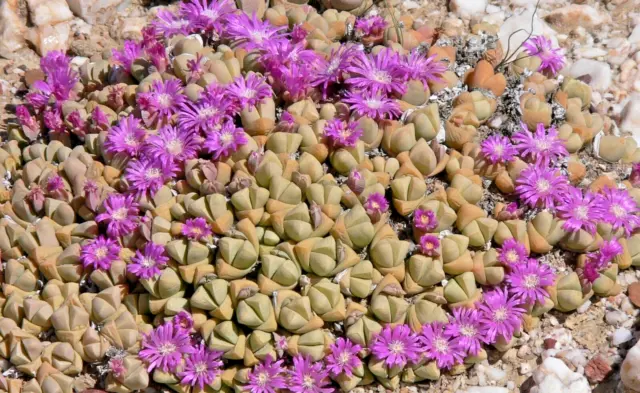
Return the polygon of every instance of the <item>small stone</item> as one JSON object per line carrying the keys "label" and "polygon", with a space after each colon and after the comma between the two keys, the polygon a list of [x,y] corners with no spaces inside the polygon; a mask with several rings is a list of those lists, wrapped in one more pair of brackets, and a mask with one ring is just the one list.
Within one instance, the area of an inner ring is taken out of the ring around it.
{"label": "small stone", "polygon": [[635,306],[640,308],[640,282],[635,282],[631,284],[630,284],[628,288],[628,297],[629,299]]}
{"label": "small stone", "polygon": [[488,378],[489,382],[497,382],[501,381],[506,378],[506,372],[498,368],[489,366],[485,368],[485,373]]}
{"label": "small stone", "polygon": [[420,8],[420,5],[416,2],[411,0],[407,0],[403,2],[404,7],[408,10],[410,10]]}
{"label": "small stone", "polygon": [[587,380],[584,376],[576,372],[571,371],[563,361],[557,358],[549,357],[533,372],[533,379],[536,385],[530,391],[530,393],[591,393],[591,389]]}
{"label": "small stone", "polygon": [[605,321],[610,325],[618,325],[623,323],[628,317],[625,313],[619,310],[614,310],[606,313],[605,317]]}
{"label": "small stone", "polygon": [[[534,7],[530,7],[523,12],[514,14],[513,16],[505,20],[501,26],[498,35],[502,46],[505,50],[509,47],[511,53],[515,52],[530,35],[544,35],[550,39],[554,46],[558,46],[558,42],[555,31],[546,23],[537,16],[537,12],[534,16]],[[531,26],[533,27],[530,34],[528,32]],[[523,31],[523,26],[526,26],[526,31]],[[507,52],[504,56],[508,56]]]}
{"label": "small stone", "polygon": [[24,37],[27,30],[26,23],[26,18],[22,16],[19,10],[19,0],[5,0],[0,2],[0,57],[10,58],[12,53],[25,46],[26,42]]}
{"label": "small stone", "polygon": [[65,0],[26,0],[29,8],[31,22],[38,26],[53,25],[62,22],[70,20],[74,17]]}
{"label": "small stone", "polygon": [[45,76],[44,72],[40,69],[31,69],[26,71],[24,76],[26,85],[30,87],[37,81],[44,80]]}
{"label": "small stone", "polygon": [[527,362],[524,362],[520,364],[519,369],[519,373],[522,375],[527,375],[531,373],[533,368],[532,368],[531,364]]}
{"label": "small stone", "polygon": [[610,373],[612,369],[608,362],[600,355],[598,355],[589,361],[585,367],[585,374],[588,380],[592,383],[598,383],[603,381]]}
{"label": "small stone", "polygon": [[472,387],[468,387],[466,391],[464,392],[469,393],[509,393],[509,389],[502,387],[489,386],[483,387],[474,386]]}
{"label": "small stone", "polygon": [[110,16],[115,13],[116,6],[122,2],[122,0],[66,0],[71,10],[74,14],[83,19],[88,23],[92,24],[101,23],[105,23]]}
{"label": "small stone", "polygon": [[620,372],[621,379],[625,387],[629,388],[633,391],[640,391],[640,342],[628,351],[625,359],[622,364]]}
{"label": "small stone", "polygon": [[624,132],[631,132],[636,140],[636,141],[640,141],[640,94],[633,94],[631,97],[629,102],[627,103],[622,111],[621,116],[620,129]]}
{"label": "small stone", "polygon": [[632,333],[629,329],[621,327],[621,328],[616,329],[613,334],[612,339],[612,344],[617,347],[629,341],[633,338],[633,334]]}
{"label": "small stone", "polygon": [[582,314],[588,311],[589,307],[593,304],[592,303],[590,300],[585,301],[581,306],[576,309],[577,313]]}
{"label": "small stone", "polygon": [[635,27],[628,38],[628,42],[633,45],[636,44],[636,45],[640,45],[640,24],[636,26]]}
{"label": "small stone", "polygon": [[70,22],[64,22],[51,26],[49,25],[37,27],[30,29],[27,34],[27,39],[36,47],[36,51],[42,56],[53,50],[59,50],[65,52],[68,48],[68,44],[70,33]]}
{"label": "small stone", "polygon": [[590,5],[578,5],[574,4],[553,10],[545,18],[545,20],[556,28],[557,30],[567,32],[579,26],[586,28],[590,28],[598,26],[609,21],[610,18],[605,14],[601,13]]}
{"label": "small stone", "polygon": [[544,348],[547,349],[551,349],[555,348],[557,341],[557,340],[550,338],[548,338],[544,340]]}
{"label": "small stone", "polygon": [[450,11],[461,17],[469,17],[476,14],[484,13],[487,6],[488,2],[487,0],[452,0],[449,5]]}
{"label": "small stone", "polygon": [[611,66],[607,63],[589,59],[580,59],[571,66],[568,72],[568,75],[575,78],[581,77],[587,75],[592,79],[588,83],[594,90],[603,91],[603,92],[607,90],[611,84],[612,78],[612,73]]}

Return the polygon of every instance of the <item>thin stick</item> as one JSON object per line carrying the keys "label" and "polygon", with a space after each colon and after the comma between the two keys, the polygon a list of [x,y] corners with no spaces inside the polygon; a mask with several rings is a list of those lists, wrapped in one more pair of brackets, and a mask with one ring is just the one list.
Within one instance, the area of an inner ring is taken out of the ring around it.
{"label": "thin stick", "polygon": [[512,36],[521,31],[527,32],[525,29],[519,29],[515,31],[509,36],[507,44],[507,52],[505,52],[508,56],[499,63],[494,69],[495,70],[504,65],[509,65],[512,61],[512,57],[517,55],[518,51],[524,44],[526,42],[530,39],[533,34],[534,28],[534,24],[535,16],[539,8],[540,0],[538,0],[532,13],[530,25],[530,30],[526,39],[515,49],[513,53],[510,54],[510,43]]}
{"label": "thin stick", "polygon": [[403,37],[402,32],[399,26],[399,24],[393,12],[393,11],[388,2],[388,0],[384,0],[385,5],[392,19],[393,24],[395,30],[398,37],[398,40],[401,46],[403,46]]}

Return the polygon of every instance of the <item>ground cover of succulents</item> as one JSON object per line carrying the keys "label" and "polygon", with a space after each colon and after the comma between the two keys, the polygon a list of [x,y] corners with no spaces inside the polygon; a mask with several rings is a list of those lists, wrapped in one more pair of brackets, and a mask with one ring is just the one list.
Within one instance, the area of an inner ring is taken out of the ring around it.
{"label": "ground cover of succulents", "polygon": [[[181,392],[268,392],[324,393],[378,385],[391,389],[460,374],[492,354],[510,349],[551,310],[571,314],[588,300],[619,294],[618,271],[640,263],[639,170],[640,153],[634,139],[603,133],[603,117],[590,111],[591,91],[585,81],[555,76],[565,63],[563,51],[544,36],[531,35],[522,46],[503,48],[493,24],[476,24],[467,38],[438,38],[431,28],[412,28],[412,17],[391,11],[388,6],[366,2],[330,1],[314,6],[289,4],[244,11],[228,0],[192,0],[159,12],[138,39],[78,67],[62,51],[46,53],[0,149],[4,177],[0,224],[0,244],[3,266],[0,330],[0,356],[8,362],[0,388],[8,392],[69,393],[79,389],[79,375],[94,378],[91,387],[117,393],[154,388]],[[619,184],[604,175],[585,185],[595,159],[605,160],[627,175]],[[561,258],[571,268],[559,270],[552,261]]]}

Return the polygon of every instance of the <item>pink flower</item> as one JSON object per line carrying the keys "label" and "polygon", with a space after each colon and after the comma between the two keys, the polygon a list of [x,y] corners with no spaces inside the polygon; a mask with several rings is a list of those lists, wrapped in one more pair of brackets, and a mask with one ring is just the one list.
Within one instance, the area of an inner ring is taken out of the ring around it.
{"label": "pink flower", "polygon": [[389,203],[382,194],[378,193],[372,193],[367,196],[364,206],[366,212],[373,222],[379,221],[382,215],[388,211],[389,207]]}
{"label": "pink flower", "polygon": [[608,268],[613,260],[624,252],[623,248],[616,239],[613,239],[608,241],[604,241],[597,253],[591,253],[587,254],[587,259],[582,271],[582,277],[588,281],[586,282],[593,283],[600,277],[600,273]]}
{"label": "pink flower", "polygon": [[187,2],[180,3],[180,11],[187,19],[191,25],[191,31],[201,30],[210,35],[214,34],[219,35],[223,29],[223,24],[227,16],[234,11],[234,7],[229,0],[191,0]]}
{"label": "pink flower", "polygon": [[243,108],[250,106],[256,106],[267,98],[271,97],[273,94],[271,87],[266,83],[265,78],[261,77],[254,73],[249,73],[246,78],[241,76],[236,78],[233,83],[229,84],[227,87],[227,92],[230,99],[233,99],[238,107]]}
{"label": "pink flower", "polygon": [[602,209],[596,195],[588,191],[583,194],[583,190],[575,187],[569,187],[561,194],[560,202],[556,207],[558,217],[567,221],[563,225],[564,230],[572,232],[576,232],[583,229],[592,234],[596,232],[596,222],[602,219]]}
{"label": "pink flower", "polygon": [[130,259],[132,263],[127,266],[127,271],[130,272],[141,279],[151,279],[161,275],[161,268],[165,268],[169,259],[165,254],[165,250],[164,246],[150,242],[146,244],[142,253],[137,249],[135,256]]}
{"label": "pink flower", "polygon": [[371,16],[358,18],[356,19],[355,28],[356,32],[364,36],[377,36],[382,34],[387,26],[388,25],[384,18],[378,15],[373,15]]}
{"label": "pink flower", "polygon": [[[204,392],[205,386],[213,383],[217,375],[221,373],[221,369],[223,366],[221,359],[222,352],[211,350],[202,343],[191,350],[190,354],[186,356],[182,371],[177,373],[181,380],[181,384],[185,385],[189,385],[193,387],[197,386]],[[188,340],[188,335],[184,335],[186,336]],[[177,330],[179,333],[181,330]]]}
{"label": "pink flower", "polygon": [[189,21],[178,16],[166,9],[161,9],[157,14],[155,19],[150,22],[156,33],[163,37],[170,38],[178,34],[189,35]]}
{"label": "pink flower", "polygon": [[544,167],[548,167],[551,163],[568,156],[568,152],[565,147],[563,142],[558,136],[558,131],[552,126],[546,131],[543,123],[538,124],[535,133],[530,133],[527,127],[524,123],[521,125],[522,131],[513,135],[512,139],[515,143],[515,147],[519,154],[532,163],[538,164]]}
{"label": "pink flower", "polygon": [[60,108],[56,106],[56,107],[46,109],[43,114],[43,121],[46,127],[53,132],[58,133],[66,133],[66,128],[63,121],[61,112]]}
{"label": "pink flower", "polygon": [[190,332],[194,325],[193,317],[188,312],[184,311],[180,311],[179,313],[175,315],[172,321],[173,324],[176,329],[181,329],[187,331],[185,332]]}
{"label": "pink flower", "polygon": [[632,171],[629,177],[629,181],[630,181],[634,188],[636,188],[640,187],[640,163],[634,163],[632,166]]}
{"label": "pink flower", "polygon": [[205,72],[203,65],[209,60],[204,57],[199,53],[197,53],[195,59],[191,59],[187,61],[187,69],[189,74],[186,82],[187,84],[192,83],[196,83],[202,76]]}
{"label": "pink flower", "polygon": [[102,131],[107,131],[112,123],[105,113],[101,110],[99,106],[96,106],[92,111],[90,116],[91,124],[91,133],[98,133]]}
{"label": "pink flower", "polygon": [[400,64],[400,58],[397,53],[389,49],[384,49],[376,54],[367,54],[363,52],[358,52],[347,69],[352,76],[346,82],[353,88],[373,93],[380,92],[387,94],[403,94],[406,90],[406,75]]}
{"label": "pink flower", "polygon": [[323,362],[314,362],[310,356],[306,355],[296,355],[293,359],[293,366],[289,373],[288,389],[294,393],[333,393],[335,389],[329,386],[330,382],[328,378],[328,372],[324,367]]}
{"label": "pink flower", "polygon": [[141,345],[142,347],[138,355],[142,360],[148,363],[148,367],[147,371],[150,372],[157,368],[165,372],[174,372],[182,358],[182,354],[194,354],[195,350],[190,343],[190,337],[183,330],[175,329],[172,324],[167,323],[158,327],[148,334],[143,337]]}
{"label": "pink flower", "polygon": [[398,118],[403,114],[397,101],[388,97],[381,93],[359,92],[351,92],[350,90],[342,101],[350,105],[350,109],[355,112],[358,116],[366,116],[376,120],[380,120]]}
{"label": "pink flower", "polygon": [[80,260],[85,268],[90,268],[94,270],[108,270],[113,262],[119,258],[119,254],[121,249],[117,241],[100,236],[90,242],[85,244],[81,247]]}
{"label": "pink flower", "polygon": [[175,164],[164,162],[159,159],[151,159],[144,157],[139,160],[129,162],[125,174],[125,178],[129,184],[131,190],[139,195],[143,195],[148,193],[152,196],[167,182],[172,179],[175,174]]}
{"label": "pink flower", "polygon": [[225,122],[220,130],[211,132],[208,133],[204,145],[207,150],[213,154],[213,157],[216,161],[222,157],[228,157],[237,151],[239,147],[248,143],[247,135],[242,128],[238,128],[231,122]]}
{"label": "pink flower", "polygon": [[18,105],[16,108],[16,116],[19,122],[22,127],[23,132],[27,138],[31,141],[35,141],[38,137],[41,131],[41,127],[37,120],[35,116],[32,116],[27,107],[23,105]]}
{"label": "pink flower", "polygon": [[62,51],[50,51],[40,60],[41,67],[46,77],[44,81],[40,80],[33,83],[33,88],[38,90],[48,96],[53,96],[60,103],[71,98],[72,89],[79,80],[77,72],[70,68],[70,60]]}
{"label": "pink flower", "polygon": [[481,333],[480,315],[478,310],[461,307],[452,309],[452,317],[449,324],[445,325],[445,335],[452,337],[459,347],[471,356],[475,356],[481,351],[483,343],[487,343]]}
{"label": "pink flower", "polygon": [[537,71],[543,72],[547,71],[555,76],[565,65],[564,50],[560,48],[553,48],[551,40],[544,36],[538,35],[531,38],[522,45],[526,53],[530,56],[538,56],[542,62]]}
{"label": "pink flower", "polygon": [[527,261],[528,257],[528,253],[526,249],[525,245],[519,242],[513,238],[511,238],[504,241],[501,248],[498,253],[498,261],[507,267]]}
{"label": "pink flower", "polygon": [[334,378],[344,374],[350,378],[353,374],[353,370],[361,366],[362,362],[358,355],[358,353],[363,349],[358,345],[353,343],[348,339],[340,337],[330,347],[331,353],[325,357],[325,361],[327,369]]}
{"label": "pink flower", "polygon": [[180,129],[189,132],[197,131],[202,133],[212,131],[221,125],[224,120],[228,120],[231,105],[233,105],[229,99],[212,102],[211,100],[201,99],[195,104],[189,101],[183,103],[178,114],[178,122]]}
{"label": "pink flower", "polygon": [[554,284],[555,276],[549,265],[541,264],[535,259],[531,258],[524,263],[511,265],[510,270],[506,277],[506,282],[509,284],[511,293],[524,304],[531,304],[536,303],[543,304],[549,293],[543,288]]}
{"label": "pink flower", "polygon": [[405,72],[407,80],[417,80],[422,82],[426,86],[428,82],[437,82],[442,80],[442,76],[447,69],[445,63],[436,60],[436,56],[434,55],[428,57],[423,53],[413,50],[408,55],[403,57],[403,60],[400,64],[401,69]]}
{"label": "pink flower", "polygon": [[611,262],[615,258],[620,255],[625,251],[622,246],[617,239],[614,238],[610,240],[604,240],[599,250],[600,255],[603,260],[607,262]]}
{"label": "pink flower", "polygon": [[523,202],[533,208],[553,208],[559,200],[562,193],[567,187],[567,179],[561,176],[551,169],[544,168],[538,165],[531,165],[521,171],[520,175],[516,181],[516,191]]}
{"label": "pink flower", "polygon": [[167,165],[175,163],[181,163],[189,159],[196,157],[199,147],[193,132],[167,125],[161,128],[157,134],[148,137],[143,148],[144,153],[148,157],[152,157],[156,160],[161,160]]}
{"label": "pink flower", "polygon": [[434,212],[426,209],[419,208],[415,210],[413,223],[414,227],[422,231],[429,232],[435,230],[439,224]]}
{"label": "pink flower", "polygon": [[200,240],[207,237],[211,235],[212,232],[210,227],[205,219],[201,217],[191,219],[187,219],[181,230],[182,235],[192,240]]}
{"label": "pink flower", "polygon": [[137,203],[132,195],[126,196],[118,194],[110,194],[103,202],[104,213],[99,214],[96,218],[96,222],[100,223],[105,222],[107,225],[107,234],[111,237],[118,237],[127,235],[134,231],[138,225],[138,216],[139,212]]}
{"label": "pink flower", "polygon": [[112,49],[112,58],[116,63],[121,65],[127,72],[131,73],[131,67],[134,61],[138,58],[142,56],[143,52],[142,45],[131,40],[125,40],[123,46],[122,50]]}
{"label": "pink flower", "polygon": [[410,363],[415,363],[419,362],[421,350],[418,338],[407,325],[398,325],[393,328],[389,326],[383,328],[381,332],[374,337],[370,347],[372,355],[378,360],[383,360],[386,366],[391,367],[397,366],[401,368]]}
{"label": "pink flower", "polygon": [[640,226],[640,217],[637,216],[639,210],[635,201],[629,194],[628,190],[606,187],[602,192],[599,204],[602,209],[602,217],[603,221],[611,225],[613,230],[623,228],[626,236],[630,236],[631,232]]}
{"label": "pink flower", "polygon": [[169,121],[172,116],[177,113],[185,98],[182,93],[182,88],[181,81],[177,79],[171,79],[164,81],[154,80],[149,91],[145,93],[138,94],[137,98],[139,106],[143,111],[148,112],[149,124],[157,121],[163,124]]}
{"label": "pink flower", "polygon": [[420,237],[420,252],[425,255],[431,257],[440,257],[440,243],[438,237],[430,234],[426,234]]}
{"label": "pink flower", "polygon": [[326,122],[324,130],[324,134],[334,148],[349,147],[354,147],[362,134],[362,130],[357,122],[352,121],[346,122],[336,119],[331,119]]}
{"label": "pink flower", "polygon": [[[149,60],[157,72],[163,73],[168,69],[169,65],[169,59],[166,52],[165,46],[161,42],[156,41],[145,47],[145,52]],[[149,102],[140,100],[138,102],[140,106],[144,102]],[[140,96],[137,97],[140,98]]]}
{"label": "pink flower", "polygon": [[126,374],[126,369],[122,358],[113,358],[109,360],[108,365],[110,371],[113,376],[117,381],[122,382],[122,380]]}
{"label": "pink flower", "polygon": [[445,369],[450,368],[456,364],[461,364],[464,359],[464,350],[453,337],[445,332],[445,325],[441,322],[432,322],[423,326],[420,337],[425,355],[428,359],[435,360],[438,368]]}
{"label": "pink flower", "polygon": [[301,23],[297,23],[299,24],[295,24],[291,30],[290,35],[291,39],[293,43],[298,43],[303,42],[306,38],[308,34],[308,32],[303,28]]}
{"label": "pink flower", "polygon": [[485,292],[483,302],[478,305],[478,309],[480,313],[480,318],[482,333],[488,342],[494,343],[500,336],[506,341],[510,341],[515,331],[521,328],[522,316],[526,311],[520,305],[519,300],[514,297],[510,297],[506,289],[498,288],[489,292]]}
{"label": "pink flower", "polygon": [[105,148],[107,152],[112,154],[123,153],[131,157],[136,157],[141,150],[146,134],[144,130],[140,126],[140,121],[132,115],[127,116],[129,117],[121,118],[119,123],[110,129],[106,137],[105,144]]}
{"label": "pink flower", "polygon": [[333,49],[328,57],[329,60],[319,59],[319,64],[314,77],[311,83],[312,86],[320,88],[323,98],[326,99],[334,86],[343,82],[347,70],[353,59],[358,52],[355,46],[342,44],[337,49]]}
{"label": "pink flower", "polygon": [[275,393],[280,390],[284,390],[288,387],[284,375],[285,370],[282,365],[283,360],[276,361],[268,354],[263,361],[263,362],[255,366],[248,376],[249,382],[246,386],[251,393]]}
{"label": "pink flower", "polygon": [[516,152],[515,148],[507,137],[499,135],[493,135],[484,140],[481,144],[481,152],[485,159],[492,164],[496,164],[500,163],[505,164],[513,159]]}
{"label": "pink flower", "polygon": [[274,26],[269,21],[262,21],[257,17],[255,13],[250,18],[244,11],[239,13],[229,15],[224,33],[224,35],[237,45],[249,51],[256,49],[261,49],[267,42],[282,38],[284,34],[283,28]]}

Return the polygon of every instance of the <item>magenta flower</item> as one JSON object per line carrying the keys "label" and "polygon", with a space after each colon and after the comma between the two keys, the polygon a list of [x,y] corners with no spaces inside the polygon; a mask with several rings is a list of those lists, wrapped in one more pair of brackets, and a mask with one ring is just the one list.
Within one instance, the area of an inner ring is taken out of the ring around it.
{"label": "magenta flower", "polygon": [[197,53],[195,58],[188,60],[186,66],[187,66],[188,76],[186,82],[187,84],[192,83],[196,83],[202,76],[205,72],[204,66],[208,60],[208,59],[204,57],[199,53]]}
{"label": "magenta flower", "polygon": [[398,103],[395,99],[389,98],[381,93],[359,92],[352,92],[350,90],[342,101],[350,105],[350,109],[355,112],[358,116],[366,116],[375,120],[379,120],[399,118],[402,114],[402,112]]}
{"label": "magenta flower", "polygon": [[353,370],[361,366],[362,362],[358,355],[358,354],[363,348],[358,345],[353,343],[351,340],[340,337],[330,347],[331,353],[325,357],[325,362],[327,369],[334,378],[344,374],[350,378],[353,374]]}
{"label": "magenta flower", "polygon": [[175,174],[175,164],[164,162],[160,159],[143,157],[139,160],[129,162],[125,174],[125,178],[129,184],[130,191],[136,192],[139,196],[149,193],[152,197],[166,182],[170,181]]}
{"label": "magenta flower", "polygon": [[415,210],[413,223],[414,227],[422,231],[429,232],[435,230],[439,224],[434,212],[426,209],[419,208]]}
{"label": "magenta flower", "polygon": [[547,291],[543,288],[554,284],[555,276],[549,265],[539,263],[536,259],[530,258],[524,263],[511,265],[510,270],[506,277],[506,281],[510,287],[510,291],[516,298],[525,304],[531,304],[536,303],[543,304],[545,298],[549,296]]}
{"label": "magenta flower", "polygon": [[244,108],[248,106],[256,106],[267,98],[272,96],[273,92],[270,86],[266,83],[265,78],[261,77],[254,73],[249,73],[245,78],[241,76],[236,78],[233,83],[229,84],[227,87],[229,98],[233,99],[239,108]]}
{"label": "magenta flower", "polygon": [[452,336],[446,333],[445,326],[442,322],[432,322],[423,326],[419,339],[422,343],[423,349],[427,358],[436,361],[437,368],[446,369],[463,362],[465,351]]}
{"label": "magenta flower", "polygon": [[403,94],[406,90],[406,75],[400,64],[400,58],[397,53],[389,49],[384,49],[376,54],[367,54],[361,51],[355,56],[347,70],[352,76],[346,82],[353,88],[373,93],[380,92],[387,94]]}
{"label": "magenta flower", "polygon": [[127,117],[121,118],[118,124],[110,129],[106,137],[105,144],[105,148],[107,152],[112,154],[123,153],[130,157],[136,157],[141,150],[146,134],[144,130],[140,126],[140,120],[134,117],[134,115],[130,115]]}
{"label": "magenta flower", "polygon": [[178,16],[166,9],[163,9],[158,11],[155,19],[151,21],[151,24],[158,35],[169,38],[179,34],[188,35],[189,33],[189,21]]}
{"label": "magenta flower", "polygon": [[384,18],[378,15],[372,15],[372,16],[357,18],[355,25],[356,32],[363,36],[377,36],[381,35],[384,31],[388,24],[384,19]]}
{"label": "magenta flower", "polygon": [[330,382],[328,378],[328,372],[324,367],[323,362],[314,362],[310,356],[306,355],[296,355],[293,359],[293,366],[289,373],[288,389],[294,393],[333,393],[335,389],[329,386]]}
{"label": "magenta flower", "polygon": [[278,70],[278,76],[274,78],[275,80],[274,84],[286,102],[293,102],[305,99],[312,92],[312,85],[314,78],[314,74],[311,69],[306,65],[302,65],[294,63],[286,67],[280,67]]}
{"label": "magenta flower", "polygon": [[126,369],[124,365],[123,358],[111,358],[108,363],[109,370],[113,376],[117,381],[122,382],[122,380],[126,374]]}
{"label": "magenta flower", "polygon": [[186,132],[192,132],[194,131],[202,133],[212,131],[221,125],[224,120],[229,120],[227,111],[232,104],[230,100],[212,102],[205,99],[201,99],[195,104],[190,101],[185,101],[181,107],[178,114],[178,123],[180,128]]}
{"label": "magenta flower", "polygon": [[210,227],[205,219],[201,217],[196,217],[198,218],[187,219],[181,230],[183,236],[189,239],[194,240],[200,240],[207,237],[211,235],[212,232]]}
{"label": "magenta flower", "polygon": [[524,262],[528,259],[528,253],[525,245],[519,242],[513,238],[511,238],[504,241],[501,248],[498,253],[498,261],[502,263],[505,266],[512,266]]}
{"label": "magenta flower", "polygon": [[420,252],[425,255],[434,258],[440,256],[440,252],[439,248],[440,246],[440,242],[437,236],[429,234],[426,234],[420,237]]}
{"label": "magenta flower", "polygon": [[218,36],[222,30],[225,19],[235,8],[229,0],[191,0],[187,2],[180,3],[180,11],[190,23],[191,27],[191,31],[195,31],[199,29],[210,35],[215,32]]}
{"label": "magenta flower", "polygon": [[[156,41],[145,47],[145,52],[149,60],[153,66],[158,72],[162,73],[166,71],[169,66],[170,61],[167,55],[165,47],[161,42]],[[140,104],[148,102],[148,100],[146,101],[140,100],[140,96],[138,96],[138,103]]]}
{"label": "magenta flower", "polygon": [[515,331],[521,327],[522,315],[526,312],[520,305],[519,299],[510,296],[506,289],[498,288],[489,292],[485,292],[483,302],[478,305],[478,309],[480,313],[480,318],[482,333],[488,342],[494,343],[500,335],[505,341],[510,341]]}
{"label": "magenta flower", "polygon": [[198,148],[198,143],[192,130],[188,131],[184,129],[178,129],[172,126],[168,125],[161,128],[157,134],[149,136],[146,141],[143,150],[147,157],[153,157],[154,160],[161,160],[167,165],[175,163],[180,163],[197,156]]}
{"label": "magenta flower", "polygon": [[108,270],[111,266],[112,262],[119,258],[119,254],[121,249],[117,241],[100,236],[81,247],[80,260],[85,268],[90,268],[94,270]]}
{"label": "magenta flower", "polygon": [[182,358],[182,354],[194,354],[194,349],[190,343],[190,338],[188,334],[182,330],[174,328],[173,324],[167,323],[158,327],[143,337],[141,344],[142,348],[137,356],[148,364],[148,373],[158,368],[165,372],[174,372]]}
{"label": "magenta flower", "polygon": [[62,51],[51,51],[41,58],[40,65],[46,77],[44,81],[40,80],[33,83],[33,88],[48,96],[53,96],[60,103],[71,98],[71,93],[73,88],[79,79],[77,72],[70,68],[70,59]]}
{"label": "magenta flower", "polygon": [[181,311],[177,314],[176,314],[172,320],[172,322],[175,328],[185,330],[186,332],[190,332],[194,325],[192,315],[185,311]]}
{"label": "magenta flower", "polygon": [[562,192],[560,200],[556,207],[558,217],[567,221],[563,225],[563,229],[572,232],[576,232],[583,229],[592,234],[596,232],[596,222],[602,219],[602,209],[600,205],[599,200],[596,195],[588,191],[583,193],[583,190],[575,187],[569,187]]}
{"label": "magenta flower", "polygon": [[591,284],[595,282],[600,276],[600,272],[605,269],[608,265],[602,265],[600,258],[587,258],[581,274],[582,278]]}
{"label": "magenta flower", "polygon": [[535,133],[531,133],[523,122],[522,126],[522,131],[513,135],[512,139],[515,143],[515,150],[527,160],[532,163],[538,164],[544,167],[548,167],[551,162],[555,162],[560,159],[568,156],[568,152],[565,147],[563,141],[558,137],[558,133],[554,126],[545,131],[544,123],[538,123]]}
{"label": "magenta flower", "polygon": [[127,271],[130,272],[140,279],[151,279],[161,275],[161,268],[165,268],[169,259],[165,254],[165,248],[161,245],[150,242],[145,245],[142,253],[139,249],[131,259],[132,263],[127,266]]}
{"label": "magenta flower", "polygon": [[630,181],[634,188],[636,188],[640,187],[640,163],[636,163],[632,164],[632,170],[629,177],[629,181]]}
{"label": "magenta flower", "polygon": [[37,113],[41,112],[48,103],[49,99],[49,96],[38,91],[31,91],[25,95],[26,102],[30,104]]}
{"label": "magenta flower", "polygon": [[347,70],[353,59],[358,52],[355,46],[347,45],[340,45],[337,49],[333,49],[328,57],[328,61],[324,59],[319,59],[319,64],[312,81],[311,85],[319,88],[322,93],[323,99],[326,99],[330,92],[332,87],[343,82]]}
{"label": "magenta flower", "polygon": [[239,147],[248,143],[247,135],[242,128],[236,128],[232,122],[225,122],[220,130],[211,132],[208,133],[204,145],[207,150],[213,154],[213,158],[217,160],[223,157],[228,157],[238,150]]}
{"label": "magenta flower", "polygon": [[398,325],[393,328],[389,326],[383,328],[381,332],[374,337],[370,346],[371,354],[378,360],[384,360],[385,365],[389,367],[399,366],[403,367],[409,363],[415,363],[419,362],[421,350],[418,338],[407,325]]}
{"label": "magenta flower", "polygon": [[352,121],[346,122],[336,119],[331,119],[326,122],[324,130],[324,134],[334,148],[349,147],[354,147],[362,134],[362,130],[357,122]]}
{"label": "magenta flower", "polygon": [[142,56],[143,52],[142,45],[131,40],[125,40],[123,46],[122,50],[112,49],[112,58],[116,63],[121,65],[127,72],[131,73],[131,67],[134,61],[138,58]]}
{"label": "magenta flower", "polygon": [[[210,350],[205,344],[200,344],[192,349],[189,355],[185,356],[185,360],[183,368],[178,374],[181,379],[181,384],[185,385],[189,385],[193,387],[198,386],[201,390],[205,390],[205,386],[213,383],[217,375],[221,373],[221,369],[223,366],[221,359],[222,352]],[[176,330],[182,333],[188,340],[189,336],[185,334],[185,330]]]}
{"label": "magenta flower", "polygon": [[19,122],[22,127],[23,132],[28,139],[32,141],[36,140],[41,131],[41,127],[37,120],[35,116],[32,116],[27,107],[23,105],[18,105],[16,108],[16,116]]}
{"label": "magenta flower", "polygon": [[624,250],[622,246],[617,239],[614,238],[610,240],[605,240],[600,247],[599,251],[601,259],[607,262],[607,263],[613,261],[613,259],[622,254]]}
{"label": "magenta flower", "polygon": [[428,82],[436,82],[441,80],[443,74],[447,69],[445,63],[436,60],[436,56],[435,55],[427,57],[423,53],[416,51],[411,51],[403,60],[400,65],[408,80],[417,80],[422,82],[426,86]]}
{"label": "magenta flower", "polygon": [[94,133],[98,133],[102,131],[107,131],[112,123],[105,113],[101,110],[99,106],[96,106],[92,111],[90,116],[92,132]]}
{"label": "magenta flower", "polygon": [[599,203],[602,209],[602,220],[612,226],[613,231],[623,227],[626,236],[630,236],[631,232],[640,226],[640,218],[637,214],[639,210],[635,201],[629,194],[627,190],[607,187],[602,192]]}
{"label": "magenta flower", "polygon": [[66,133],[66,128],[62,118],[62,113],[59,107],[55,107],[46,109],[43,114],[43,121],[45,126],[50,130],[54,132],[61,133]]}
{"label": "magenta flower", "polygon": [[378,193],[372,193],[368,195],[366,200],[363,206],[364,206],[366,212],[373,222],[379,221],[382,215],[388,211],[389,207],[389,203],[382,194]]}
{"label": "magenta flower", "polygon": [[522,171],[516,181],[516,191],[523,202],[533,208],[554,208],[562,193],[567,187],[567,179],[557,173],[552,169],[544,168],[538,165],[530,165]]}
{"label": "magenta flower", "polygon": [[287,386],[284,374],[285,371],[282,365],[283,360],[276,361],[268,354],[263,361],[263,362],[255,366],[248,376],[249,382],[245,387],[252,393],[275,393],[280,390],[285,390]]}
{"label": "magenta flower", "polygon": [[303,42],[306,38],[308,34],[308,32],[303,28],[301,23],[296,23],[292,28],[290,33],[291,41],[294,43],[298,43]]}
{"label": "magenta flower", "polygon": [[478,310],[461,307],[452,309],[452,316],[450,322],[445,327],[445,335],[452,337],[458,346],[468,354],[474,356],[481,351],[483,343],[487,343],[481,333],[480,315]]}
{"label": "magenta flower", "polygon": [[284,68],[289,68],[293,65],[301,65],[308,69],[315,69],[319,64],[319,54],[315,51],[310,49],[306,49],[304,43],[292,43],[291,41],[279,39],[266,42],[263,46],[263,54],[260,58],[259,61],[268,72],[272,76],[279,79],[280,75]]}
{"label": "magenta flower", "polygon": [[497,135],[493,135],[484,140],[481,144],[481,152],[485,159],[492,164],[504,163],[505,164],[513,159],[516,153],[516,149],[512,144],[508,137]]}
{"label": "magenta flower", "polygon": [[149,91],[145,93],[138,94],[137,99],[138,103],[142,110],[148,112],[150,123],[157,121],[164,123],[168,122],[173,115],[177,113],[185,98],[182,94],[182,88],[181,81],[177,79],[171,79],[164,81],[154,80]]}
{"label": "magenta flower", "polygon": [[125,196],[118,194],[111,194],[104,200],[103,205],[105,212],[98,215],[95,220],[99,223],[105,222],[107,225],[107,234],[111,237],[118,237],[127,235],[134,231],[138,225],[139,206],[132,195]]}
{"label": "magenta flower", "polygon": [[551,40],[544,36],[538,35],[531,38],[522,45],[526,53],[530,56],[537,56],[541,59],[541,64],[537,71],[545,72],[547,71],[555,76],[565,65],[564,50],[561,48],[553,48]]}
{"label": "magenta flower", "polygon": [[226,37],[235,42],[238,46],[250,51],[254,49],[261,49],[267,42],[284,37],[283,27],[273,26],[269,21],[262,21],[257,17],[255,13],[250,18],[244,11],[239,13],[229,15],[224,33]]}

